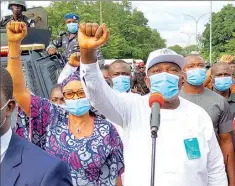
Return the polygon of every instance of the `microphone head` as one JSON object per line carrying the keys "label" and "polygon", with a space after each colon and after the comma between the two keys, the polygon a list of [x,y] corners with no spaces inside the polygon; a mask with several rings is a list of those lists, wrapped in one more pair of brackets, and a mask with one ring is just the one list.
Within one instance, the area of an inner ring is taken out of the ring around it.
{"label": "microphone head", "polygon": [[149,99],[149,106],[152,107],[153,103],[157,103],[155,102],[159,103],[160,107],[162,108],[164,104],[164,100],[163,96],[159,93],[155,93],[151,94],[151,95]]}

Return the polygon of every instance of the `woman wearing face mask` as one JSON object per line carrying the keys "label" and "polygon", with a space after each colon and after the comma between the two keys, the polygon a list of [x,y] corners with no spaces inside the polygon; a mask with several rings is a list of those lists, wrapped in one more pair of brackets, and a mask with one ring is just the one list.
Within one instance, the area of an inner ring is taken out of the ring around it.
{"label": "woman wearing face mask", "polygon": [[124,170],[123,155],[123,146],[119,136],[115,128],[110,123],[98,116],[94,115],[90,112],[91,105],[85,96],[81,83],[78,72],[76,71],[63,81],[61,87],[65,100],[66,110],[56,106],[48,100],[31,94],[26,87],[22,67],[20,55],[20,43],[27,33],[26,26],[21,23],[14,22],[8,25],[7,29],[8,35],[9,56],[8,69],[13,79],[14,89],[14,96],[18,103],[28,116],[31,116],[31,125],[30,129],[31,133],[30,137],[33,143],[44,149],[49,153],[63,160],[69,165],[74,186],[83,185],[121,185],[120,177]]}

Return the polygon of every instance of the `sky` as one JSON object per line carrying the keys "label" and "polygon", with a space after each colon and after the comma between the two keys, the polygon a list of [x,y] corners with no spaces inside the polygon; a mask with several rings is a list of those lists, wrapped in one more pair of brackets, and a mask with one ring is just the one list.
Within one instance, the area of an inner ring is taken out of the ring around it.
{"label": "sky", "polygon": [[[199,19],[198,24],[198,34],[200,34],[204,31],[206,23],[208,23],[210,18],[210,1],[132,1],[133,8],[136,8],[144,13],[145,17],[149,20],[148,24],[150,27],[158,30],[161,36],[161,37],[165,39],[168,47],[177,44],[181,46],[186,46],[190,44],[195,44],[196,40],[195,36],[196,30],[196,24],[194,19],[190,17],[184,15],[190,15],[197,19],[202,15],[206,14]],[[235,1],[212,1],[212,11],[217,12],[221,10],[224,5],[231,4],[235,5]],[[50,3],[50,1],[26,1],[28,7],[37,6],[48,6]],[[2,3],[1,8],[1,16],[11,13],[7,9],[7,3]]]}

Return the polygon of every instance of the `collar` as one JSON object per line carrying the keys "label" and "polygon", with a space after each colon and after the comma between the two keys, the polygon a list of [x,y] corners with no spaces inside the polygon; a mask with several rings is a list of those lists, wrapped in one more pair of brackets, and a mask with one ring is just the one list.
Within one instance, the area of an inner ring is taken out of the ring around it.
{"label": "collar", "polygon": [[3,136],[2,135],[0,139],[1,143],[1,156],[5,153],[8,148],[12,135],[12,130],[10,127],[9,129]]}
{"label": "collar", "polygon": [[[17,21],[21,21],[24,20],[24,15],[22,14],[17,20]],[[12,15],[10,20],[14,20]]]}

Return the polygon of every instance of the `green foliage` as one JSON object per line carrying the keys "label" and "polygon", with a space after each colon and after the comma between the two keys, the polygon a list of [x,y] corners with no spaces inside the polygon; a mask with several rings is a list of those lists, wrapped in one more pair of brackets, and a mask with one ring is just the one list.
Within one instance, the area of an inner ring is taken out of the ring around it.
{"label": "green foliage", "polygon": [[[212,59],[214,61],[216,61],[221,55],[226,53],[231,54],[235,54],[234,48],[235,44],[235,34],[234,36],[235,30],[235,7],[230,4],[223,7],[220,12],[214,13],[213,12],[212,19],[212,52],[213,50]],[[202,39],[203,45],[203,50],[202,52],[205,57],[205,59],[209,59],[210,36],[210,24],[208,23],[204,32],[203,33],[203,41]]]}
{"label": "green foliage", "polygon": [[131,4],[128,0],[123,0],[122,2],[104,1],[90,1],[73,0],[65,2],[66,1],[58,2],[60,1],[55,1],[48,7],[46,9],[48,13],[49,24],[52,28],[52,37],[56,37],[60,31],[67,29],[64,23],[64,15],[67,13],[72,12],[76,13],[80,15],[81,21],[79,22],[93,22],[100,23],[100,10],[102,10],[102,22],[106,24],[110,31],[110,35],[109,40],[106,45],[102,47],[102,53],[106,59],[113,58],[125,58],[146,59],[148,55],[152,50],[162,48],[166,46],[164,38],[162,39],[158,31],[147,26],[148,20],[144,16],[143,12],[139,11],[136,9],[133,10]]}
{"label": "green foliage", "polygon": [[193,51],[197,51],[197,46],[195,45],[191,45],[184,47],[182,47],[176,44],[177,45],[175,45],[168,47],[170,49],[181,55],[185,56],[188,55]]}
{"label": "green foliage", "polygon": [[181,54],[181,56],[183,52],[183,48],[180,46],[176,44],[177,45],[175,45],[168,47],[170,49],[174,51],[178,54]]}

